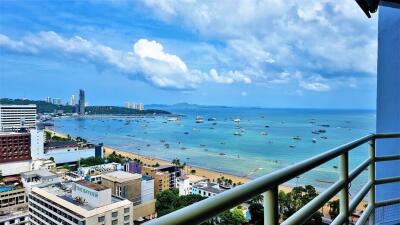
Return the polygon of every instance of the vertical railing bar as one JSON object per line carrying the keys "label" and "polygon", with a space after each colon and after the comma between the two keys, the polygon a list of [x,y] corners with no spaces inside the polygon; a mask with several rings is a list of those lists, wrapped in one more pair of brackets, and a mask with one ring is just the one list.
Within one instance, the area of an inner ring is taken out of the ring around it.
{"label": "vertical railing bar", "polygon": [[278,185],[263,193],[264,199],[264,225],[277,225],[279,224],[278,205]]}
{"label": "vertical railing bar", "polygon": [[371,161],[369,168],[369,179],[371,183],[371,188],[369,194],[369,205],[370,203],[372,209],[369,220],[369,225],[374,225],[375,223],[375,200],[376,202],[375,195],[375,156],[376,156],[375,152],[375,148],[376,142],[374,137],[370,142],[369,153]]}
{"label": "vertical railing bar", "polygon": [[340,192],[339,197],[339,204],[340,214],[344,215],[345,220],[343,224],[348,225],[349,223],[349,189],[348,191],[349,186],[348,159],[348,152],[344,152],[346,153],[341,154],[339,160],[340,158],[340,179],[344,181],[344,186]]}

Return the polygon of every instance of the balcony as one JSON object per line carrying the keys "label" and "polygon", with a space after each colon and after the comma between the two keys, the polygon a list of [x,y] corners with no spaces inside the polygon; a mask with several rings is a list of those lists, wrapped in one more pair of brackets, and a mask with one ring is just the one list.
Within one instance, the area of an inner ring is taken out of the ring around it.
{"label": "balcony", "polygon": [[[382,207],[400,203],[400,198],[390,199],[383,201],[376,201],[375,196],[375,187],[379,185],[400,182],[400,176],[376,179],[376,175],[375,166],[381,162],[400,160],[400,155],[395,155],[377,156],[375,148],[376,140],[385,139],[400,139],[400,133],[388,133],[384,134],[371,134],[330,150],[314,157],[263,176],[225,192],[191,205],[154,220],[144,223],[147,225],[177,225],[198,224],[202,222],[215,217],[226,210],[233,208],[245,201],[260,194],[264,195],[264,225],[275,225],[279,224],[288,225],[296,225],[304,223],[317,211],[336,195],[339,195],[340,209],[340,214],[330,223],[335,225],[342,224],[349,224],[349,217],[363,199],[365,199],[368,193],[368,205],[357,221],[357,225],[367,224],[371,225],[375,223],[375,210]],[[278,186],[335,158],[339,158],[340,165],[338,169],[340,179],[295,213],[284,221],[279,222],[278,213]],[[369,143],[369,157],[350,172],[349,170],[349,152],[358,147]],[[368,168],[369,180],[350,200],[348,190],[352,181]]]}

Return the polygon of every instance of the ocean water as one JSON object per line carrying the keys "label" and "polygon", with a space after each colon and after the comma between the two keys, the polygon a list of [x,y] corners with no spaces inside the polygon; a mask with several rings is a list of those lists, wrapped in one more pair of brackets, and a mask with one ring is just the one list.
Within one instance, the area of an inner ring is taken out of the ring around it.
{"label": "ocean water", "polygon": [[[177,158],[181,161],[193,165],[247,177],[254,178],[293,164],[309,158],[330,149],[366,135],[374,131],[375,125],[375,112],[366,110],[327,110],[305,109],[273,109],[251,108],[211,107],[166,107],[161,108],[177,114],[183,115],[179,121],[167,121],[167,117],[133,117],[95,116],[84,118],[64,118],[55,120],[55,130],[60,132],[83,137],[94,143],[103,143],[108,146],[158,158],[171,160]],[[324,189],[338,179],[338,160],[333,160],[286,183],[290,186],[309,184],[313,185],[320,190]],[[350,152],[350,169],[354,168],[368,157],[368,145],[364,145]],[[360,188],[367,181],[367,175],[365,171],[352,183],[351,193]],[[195,123],[196,116],[201,116],[205,119],[203,123]],[[323,129],[325,133],[313,134],[312,131]],[[210,117],[215,117],[217,121],[207,121]],[[300,136],[300,141],[292,138],[296,136]],[[239,123],[232,120],[239,117]],[[330,125],[325,127],[319,125]]]}

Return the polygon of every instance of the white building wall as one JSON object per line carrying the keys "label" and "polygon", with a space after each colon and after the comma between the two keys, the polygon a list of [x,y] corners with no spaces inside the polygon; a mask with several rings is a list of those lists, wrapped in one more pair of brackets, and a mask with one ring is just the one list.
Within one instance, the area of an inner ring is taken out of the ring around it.
{"label": "white building wall", "polygon": [[29,160],[25,161],[10,162],[0,163],[0,171],[2,171],[2,176],[17,175],[23,172],[27,172],[31,170],[31,161]]}
{"label": "white building wall", "polygon": [[31,138],[31,156],[33,160],[40,159],[44,159],[44,134],[43,130],[33,129],[30,130]]}
{"label": "white building wall", "polygon": [[[379,11],[378,46],[378,63],[377,86],[377,133],[381,133],[400,132],[400,4],[396,4],[397,8],[386,7],[381,5]],[[377,224],[400,224],[400,204],[395,205],[376,209],[376,219]],[[386,139],[384,140],[377,140],[376,156],[391,155],[400,155],[400,139]],[[400,176],[400,165],[399,161],[385,162],[377,163],[376,168],[376,178],[382,178],[387,177]],[[400,183],[396,183],[377,186],[376,193],[376,200],[378,201],[391,199],[400,197]]]}
{"label": "white building wall", "polygon": [[81,150],[74,148],[61,148],[59,149],[51,150],[44,154],[44,158],[48,159],[51,157],[53,157],[56,164],[61,164],[66,163],[79,161],[82,158],[86,158],[88,157],[95,156],[95,150],[94,148],[86,149],[81,149]]}
{"label": "white building wall", "polygon": [[145,203],[150,201],[154,199],[154,179],[148,180],[142,179],[141,184],[141,203]]}
{"label": "white building wall", "polygon": [[179,189],[179,194],[180,196],[185,195],[186,195],[190,194],[191,190],[191,187],[189,179],[179,179],[178,185]]}

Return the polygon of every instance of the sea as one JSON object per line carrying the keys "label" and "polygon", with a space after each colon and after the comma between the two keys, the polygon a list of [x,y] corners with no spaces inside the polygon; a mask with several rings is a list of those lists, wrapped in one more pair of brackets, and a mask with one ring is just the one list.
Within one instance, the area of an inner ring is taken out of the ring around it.
{"label": "sea", "polygon": [[[187,106],[158,106],[157,109],[166,110],[179,116],[177,121],[171,121],[170,116],[88,116],[83,118],[71,117],[58,118],[54,120],[54,129],[59,132],[82,137],[94,143],[102,143],[107,146],[144,155],[167,160],[178,159],[183,163],[250,178],[256,178],[315,156],[333,148],[369,134],[375,131],[376,112],[371,110],[305,109],[283,109],[201,106],[185,105]],[[338,159],[334,159],[285,183],[286,186],[312,185],[321,191],[328,187],[339,178]],[[368,143],[353,150],[349,153],[349,170],[353,169],[368,158]],[[350,193],[354,193],[362,187],[367,181],[367,170],[351,183]],[[205,120],[201,123],[197,123],[195,118],[200,116]]]}

